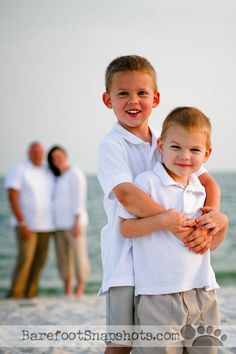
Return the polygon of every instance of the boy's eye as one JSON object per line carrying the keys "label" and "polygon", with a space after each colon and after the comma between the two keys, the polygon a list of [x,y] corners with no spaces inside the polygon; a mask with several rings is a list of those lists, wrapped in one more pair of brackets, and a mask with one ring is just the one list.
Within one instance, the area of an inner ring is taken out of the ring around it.
{"label": "boy's eye", "polygon": [[147,94],[147,92],[145,91],[139,91],[138,95],[139,93],[139,96],[146,96]]}
{"label": "boy's eye", "polygon": [[118,97],[119,96],[123,97],[128,95],[128,92],[124,91],[122,91],[118,93]]}
{"label": "boy's eye", "polygon": [[177,145],[171,145],[171,148],[175,149],[179,149],[181,148]]}
{"label": "boy's eye", "polygon": [[191,151],[194,152],[201,152],[201,150],[197,148],[192,148]]}

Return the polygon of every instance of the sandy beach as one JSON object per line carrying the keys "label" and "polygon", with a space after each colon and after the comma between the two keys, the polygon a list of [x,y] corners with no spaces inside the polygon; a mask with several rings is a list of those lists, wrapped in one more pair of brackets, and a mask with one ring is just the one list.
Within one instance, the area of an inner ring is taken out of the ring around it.
{"label": "sandy beach", "polygon": [[[0,300],[0,341],[8,327],[7,326],[23,328],[29,326],[48,326],[49,329],[59,326],[74,328],[73,326],[79,326],[82,328],[90,328],[90,326],[104,326],[105,322],[105,296],[99,297],[95,295],[85,295],[79,299],[72,297],[63,296],[59,297],[42,297],[29,300],[18,300],[4,299]],[[228,342],[224,349],[220,349],[220,353],[236,353],[236,349],[229,345],[229,341],[235,344],[236,330],[236,288],[232,287],[225,287],[218,290],[218,297],[221,309],[222,323],[223,329],[225,328],[227,332],[227,338]],[[11,347],[8,341],[8,347],[4,348],[0,345],[0,354],[30,353],[59,354],[75,353],[88,354],[103,353],[104,349],[100,346],[98,347],[84,346],[75,348],[71,347],[49,347],[45,348],[37,347]]]}

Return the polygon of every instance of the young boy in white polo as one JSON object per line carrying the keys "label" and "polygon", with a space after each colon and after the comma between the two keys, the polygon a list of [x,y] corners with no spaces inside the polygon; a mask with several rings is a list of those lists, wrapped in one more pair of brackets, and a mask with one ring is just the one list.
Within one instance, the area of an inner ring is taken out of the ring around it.
{"label": "young boy in white polo", "polygon": [[[157,133],[148,126],[148,119],[152,110],[159,104],[159,95],[155,70],[145,58],[134,55],[118,57],[110,63],[106,71],[106,91],[103,95],[103,102],[109,109],[113,109],[118,121],[113,128],[102,140],[99,148],[97,172],[98,178],[104,193],[104,206],[108,221],[107,225],[102,229],[101,238],[101,246],[103,269],[103,280],[101,290],[107,297],[107,325],[133,325],[133,291],[134,283],[132,254],[131,249],[132,243],[120,235],[119,207],[120,203],[130,212],[139,217],[144,217],[155,215],[155,225],[157,230],[165,228],[180,238],[188,229],[189,222],[177,211],[169,211],[155,202],[145,193],[133,185],[134,177],[146,170],[154,167],[159,158],[159,154],[156,148]],[[212,177],[202,168],[199,173],[200,179],[207,189],[207,198],[210,198],[208,205],[214,207],[219,201],[218,187]],[[208,248],[209,237],[201,231],[197,230],[189,236],[189,246],[196,252],[204,251]],[[216,231],[225,225],[225,219],[220,212],[210,212],[207,223],[211,220],[212,226]],[[105,353],[129,353],[131,349],[126,347],[116,348],[107,346]],[[214,237],[215,242],[218,242],[218,238]]]}
{"label": "young boy in white polo", "polygon": [[[132,243],[134,270],[136,303],[136,324],[143,326],[148,325],[159,326],[178,325],[183,327],[187,325],[197,325],[212,326],[219,325],[219,313],[215,291],[218,287],[213,270],[210,263],[210,250],[201,255],[192,252],[178,239],[173,236],[169,230],[163,230],[155,231],[152,218],[137,219],[132,216],[122,209],[121,233],[125,236],[133,239]],[[156,201],[168,209],[173,208],[184,213],[198,226],[196,220],[201,213],[201,209],[204,205],[206,195],[205,190],[198,178],[194,174],[209,157],[211,152],[211,125],[209,119],[199,110],[189,107],[180,107],[171,112],[164,121],[160,138],[158,142],[158,149],[161,156],[161,162],[157,162],[153,169],[142,173],[135,178],[135,185],[144,191]],[[134,353],[155,353],[160,354],[172,353],[179,354],[184,352],[183,343],[179,342],[175,347],[163,347],[155,348],[151,347],[133,348]],[[215,353],[217,349],[212,347],[199,351],[203,353]],[[196,353],[196,348],[186,348],[188,353]],[[139,237],[146,233],[147,237]]]}

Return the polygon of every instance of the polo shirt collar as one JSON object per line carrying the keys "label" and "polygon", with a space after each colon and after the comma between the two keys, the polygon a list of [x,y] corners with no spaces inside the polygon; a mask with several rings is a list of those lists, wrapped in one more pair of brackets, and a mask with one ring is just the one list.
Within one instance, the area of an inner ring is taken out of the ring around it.
{"label": "polo shirt collar", "polygon": [[159,177],[163,185],[169,186],[174,185],[182,188],[186,190],[189,190],[193,192],[198,192],[204,194],[205,194],[205,190],[198,178],[195,174],[192,174],[189,179],[189,183],[186,187],[184,186],[172,179],[170,175],[169,175],[161,162],[157,162],[153,170]]}
{"label": "polo shirt collar", "polygon": [[[140,138],[137,136],[133,134],[123,127],[117,122],[114,127],[114,130],[123,136],[124,139],[133,144],[137,144],[135,145],[142,144],[149,144],[149,143],[144,141]],[[152,135],[152,147],[154,143],[155,145],[156,147],[156,142],[159,136],[157,135],[156,131],[149,127],[150,130]]]}

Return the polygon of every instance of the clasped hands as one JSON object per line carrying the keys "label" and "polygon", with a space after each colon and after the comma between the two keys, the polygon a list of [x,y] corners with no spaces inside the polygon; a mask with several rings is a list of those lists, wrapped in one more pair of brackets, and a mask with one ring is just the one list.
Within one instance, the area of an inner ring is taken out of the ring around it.
{"label": "clasped hands", "polygon": [[182,241],[189,250],[195,253],[199,254],[203,254],[209,249],[211,245],[212,237],[216,235],[224,226],[224,214],[217,210],[213,208],[209,207],[204,207],[200,208],[202,215],[197,218],[193,219],[188,219],[188,216],[186,214],[179,212],[175,209],[169,209],[164,213],[167,218],[168,222],[168,230],[172,232],[176,237]]}

